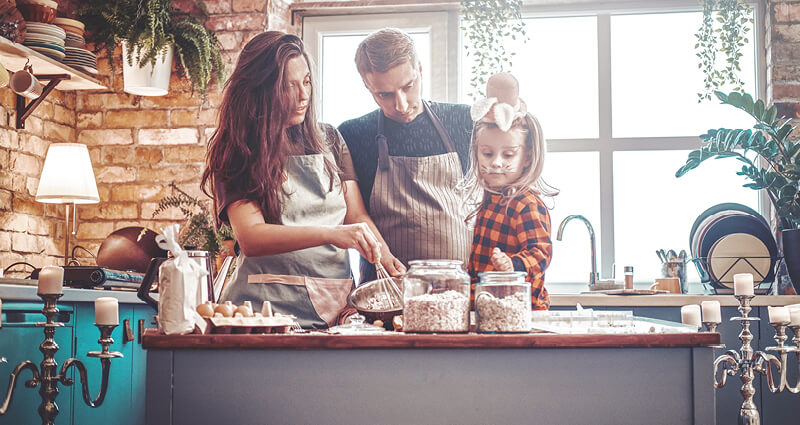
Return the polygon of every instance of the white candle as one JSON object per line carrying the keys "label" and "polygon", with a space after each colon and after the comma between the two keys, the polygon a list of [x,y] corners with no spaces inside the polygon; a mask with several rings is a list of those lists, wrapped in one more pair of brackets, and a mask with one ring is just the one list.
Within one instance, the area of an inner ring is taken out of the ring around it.
{"label": "white candle", "polygon": [[796,304],[787,306],[789,310],[790,316],[790,326],[800,326],[800,304]]}
{"label": "white candle", "polygon": [[95,300],[95,323],[98,325],[119,325],[118,314],[118,299],[111,297],[100,297]]}
{"label": "white candle", "polygon": [[715,300],[711,300],[707,301],[701,301],[702,313],[702,318],[704,322],[721,323],[721,311],[720,302]]}
{"label": "white candle", "polygon": [[777,307],[769,306],[768,309],[769,321],[771,324],[776,323],[790,323],[790,315],[788,307]]}
{"label": "white candle", "polygon": [[701,325],[701,309],[700,305],[695,304],[691,305],[681,306],[681,317],[682,323],[695,326],[699,328]]}
{"label": "white candle", "polygon": [[734,283],[734,295],[754,295],[754,289],[753,278],[752,274],[748,273],[742,273],[733,275]]}
{"label": "white candle", "polygon": [[64,270],[61,266],[45,266],[40,270],[38,278],[38,294],[62,294]]}

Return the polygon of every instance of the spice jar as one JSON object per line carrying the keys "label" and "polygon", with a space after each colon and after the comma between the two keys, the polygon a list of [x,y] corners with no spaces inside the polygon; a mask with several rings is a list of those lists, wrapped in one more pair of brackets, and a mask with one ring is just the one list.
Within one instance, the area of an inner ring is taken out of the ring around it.
{"label": "spice jar", "polygon": [[479,272],[480,281],[476,286],[475,304],[477,325],[477,331],[481,333],[498,333],[529,332],[531,327],[531,284],[525,280],[527,274],[523,272]]}
{"label": "spice jar", "polygon": [[414,260],[409,263],[410,267],[403,279],[403,294],[404,298],[403,321],[403,331],[408,332],[448,332],[452,333],[469,331],[469,311],[470,277],[462,268],[462,261],[452,260]]}
{"label": "spice jar", "polygon": [[624,269],[624,277],[625,289],[633,289],[633,267],[631,266],[625,266]]}

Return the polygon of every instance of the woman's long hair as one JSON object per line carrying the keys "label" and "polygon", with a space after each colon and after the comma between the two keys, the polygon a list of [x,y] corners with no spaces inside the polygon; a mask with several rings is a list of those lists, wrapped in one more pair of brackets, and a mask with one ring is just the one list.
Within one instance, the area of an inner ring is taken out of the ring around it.
{"label": "woman's long hair", "polygon": [[[305,59],[310,69],[314,68],[299,37],[277,31],[269,31],[258,35],[248,42],[242,51],[230,79],[226,82],[219,113],[219,124],[209,141],[206,157],[206,165],[201,182],[202,191],[214,199],[216,212],[217,200],[213,193],[219,187],[227,194],[240,194],[242,198],[258,205],[267,223],[280,224],[286,164],[294,143],[301,143],[306,154],[324,153],[329,151],[322,129],[316,118],[312,77],[312,90],[303,124],[289,127],[290,113],[297,107],[285,75],[288,61],[299,56]],[[325,166],[330,178],[330,189],[332,191],[337,170],[336,165],[325,154]]]}

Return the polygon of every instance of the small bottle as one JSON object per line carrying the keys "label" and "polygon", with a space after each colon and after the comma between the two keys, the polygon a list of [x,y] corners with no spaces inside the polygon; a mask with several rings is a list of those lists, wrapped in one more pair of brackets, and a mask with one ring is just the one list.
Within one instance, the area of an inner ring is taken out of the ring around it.
{"label": "small bottle", "polygon": [[633,289],[633,267],[631,266],[625,266],[624,269],[624,275],[625,289]]}

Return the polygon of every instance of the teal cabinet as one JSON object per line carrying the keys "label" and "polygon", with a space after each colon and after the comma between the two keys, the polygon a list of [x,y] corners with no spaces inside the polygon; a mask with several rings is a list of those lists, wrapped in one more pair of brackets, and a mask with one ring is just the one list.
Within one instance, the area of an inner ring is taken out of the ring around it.
{"label": "teal cabinet", "polygon": [[134,425],[145,425],[146,385],[147,352],[142,347],[142,342],[141,338],[145,329],[149,328],[158,327],[154,322],[155,310],[149,306],[145,305],[135,305],[133,308],[133,316],[135,325],[136,339],[132,348],[132,376],[131,380],[132,384],[131,405],[130,419],[127,423]]}
{"label": "teal cabinet", "polygon": [[[0,330],[0,357],[5,357],[8,362],[0,365],[0,404],[5,397],[11,372],[21,361],[30,360],[40,366],[43,356],[39,348],[44,339],[44,328],[34,326],[40,322],[44,322],[45,318],[41,311],[43,304],[32,302],[7,302],[3,302],[2,323]],[[32,377],[31,372],[26,370],[18,378],[12,401],[6,414],[0,417],[0,424],[16,425],[40,423],[38,408],[41,403],[38,387],[33,389],[25,387],[24,383]],[[59,304],[60,314],[55,318],[66,326],[55,329],[55,341],[60,346],[55,358],[60,367],[73,354],[74,318],[72,305]],[[59,413],[55,421],[56,425],[72,425],[73,387],[58,386],[60,391],[55,400],[59,408]],[[75,375],[71,370],[70,375]]]}
{"label": "teal cabinet", "polygon": [[[133,319],[133,305],[119,304],[119,326],[115,328],[112,334],[114,341],[108,350],[121,352],[124,357],[111,360],[108,391],[102,404],[96,408],[89,407],[83,400],[80,388],[76,386],[74,398],[73,424],[95,424],[106,423],[112,416],[115,424],[122,425],[134,424],[127,419],[131,417],[131,368],[135,338],[131,338],[130,325]],[[100,334],[95,324],[94,303],[76,303],[75,308],[75,356],[83,362],[87,369],[90,397],[94,399],[99,395],[102,373],[101,360],[85,355],[90,351],[101,350],[98,341]]]}

